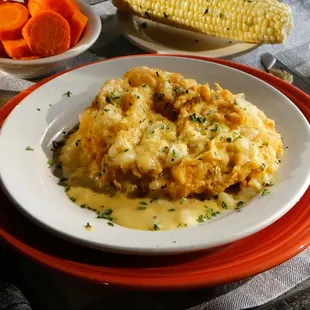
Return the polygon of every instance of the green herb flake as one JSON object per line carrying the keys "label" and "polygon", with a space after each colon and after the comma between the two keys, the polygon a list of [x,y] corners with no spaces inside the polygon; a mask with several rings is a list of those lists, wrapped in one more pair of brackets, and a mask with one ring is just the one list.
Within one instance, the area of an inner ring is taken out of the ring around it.
{"label": "green herb flake", "polygon": [[141,28],[147,28],[148,26],[149,25],[145,22],[143,22],[141,26],[143,27]]}
{"label": "green herb flake", "polygon": [[181,198],[180,200],[180,204],[184,204],[185,200],[185,198]]}
{"label": "green herb flake", "polygon": [[164,18],[168,19],[169,16],[165,13],[163,14],[164,16]]}
{"label": "green herb flake", "polygon": [[262,196],[266,196],[270,194],[270,191],[266,189],[265,188],[262,192]]}
{"label": "green herb flake", "polygon": [[153,225],[153,230],[157,231],[160,230],[159,226],[156,224]]}
{"label": "green herb flake", "polygon": [[71,197],[69,198],[72,202],[76,202],[76,198],[75,197]]}
{"label": "green herb flake", "polygon": [[92,228],[92,227],[88,221],[84,227],[87,228]]}
{"label": "green herb flake", "polygon": [[71,91],[67,91],[64,95],[68,97],[71,97],[72,95]]}
{"label": "green herb flake", "polygon": [[146,208],[146,206],[141,206],[137,207],[137,210],[145,210]]}
{"label": "green herb flake", "polygon": [[221,12],[219,15],[220,18],[223,18],[223,14]]}
{"label": "green herb flake", "polygon": [[244,203],[243,201],[240,201],[236,204],[235,209],[235,210],[240,211],[241,207],[245,204]]}
{"label": "green herb flake", "polygon": [[27,150],[25,151],[34,151],[34,149],[29,146],[28,145],[25,149]]}
{"label": "green herb flake", "polygon": [[209,9],[207,9],[209,8],[205,9],[203,16],[207,14],[208,14]]}
{"label": "green herb flake", "polygon": [[223,201],[222,204],[222,208],[224,209],[228,209],[227,203]]}
{"label": "green herb flake", "polygon": [[139,204],[144,205],[148,205],[148,203],[143,201],[142,201],[140,202],[139,203]]}
{"label": "green herb flake", "polygon": [[124,149],[123,153],[124,151],[124,153],[129,151],[128,147],[127,149]]}
{"label": "green herb flake", "polygon": [[114,211],[110,208],[105,211],[101,212],[99,212],[97,214],[97,218],[102,219],[106,219],[110,221],[113,221],[113,217],[111,215],[113,212]]}
{"label": "green herb flake", "polygon": [[47,162],[49,166],[50,169],[54,164],[54,161],[52,160],[48,160]]}
{"label": "green herb flake", "polygon": [[204,222],[205,220],[205,216],[202,214],[198,216],[200,217],[197,218],[197,222]]}
{"label": "green herb flake", "polygon": [[175,160],[179,155],[175,150],[172,150],[172,156]]}
{"label": "green herb flake", "polygon": [[113,223],[109,221],[110,222],[107,222],[108,225],[112,227],[114,227],[114,223]]}
{"label": "green herb flake", "polygon": [[215,124],[213,128],[211,128],[211,131],[214,132],[218,131],[219,126],[217,125],[219,124]]}
{"label": "green herb flake", "polygon": [[38,110],[36,111],[41,111],[41,109],[39,108],[35,108]]}
{"label": "green herb flake", "polygon": [[174,212],[175,210],[176,209],[172,208],[167,211],[171,212]]}
{"label": "green herb flake", "polygon": [[229,137],[225,140],[228,142],[232,142],[232,138],[230,137]]}
{"label": "green herb flake", "polygon": [[144,14],[145,14],[145,17],[146,15],[149,19],[150,17],[150,15],[146,10]]}
{"label": "green herb flake", "polygon": [[52,107],[52,104],[49,104],[50,107]]}
{"label": "green herb flake", "polygon": [[109,112],[111,110],[107,109],[104,109],[105,112]]}

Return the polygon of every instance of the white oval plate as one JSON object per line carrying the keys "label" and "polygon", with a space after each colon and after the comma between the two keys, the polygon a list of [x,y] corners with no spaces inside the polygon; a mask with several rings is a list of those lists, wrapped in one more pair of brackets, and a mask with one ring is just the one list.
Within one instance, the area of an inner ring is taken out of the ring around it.
{"label": "white oval plate", "polygon": [[[124,35],[130,42],[147,52],[162,54],[176,54],[221,58],[247,52],[259,46],[257,44],[244,43],[223,38],[219,38],[208,35],[201,34],[190,31],[177,28],[152,21],[130,14],[117,10],[117,20]],[[142,23],[147,23],[147,28],[142,27]]]}
{"label": "white oval plate", "polygon": [[[240,239],[256,232],[271,224],[286,213],[302,196],[308,187],[310,180],[310,127],[304,116],[292,102],[278,91],[259,79],[237,70],[210,62],[180,57],[150,56],[134,56],[127,58],[114,59],[89,65],[66,73],[48,82],[26,97],[12,112],[2,128],[0,138],[0,175],[6,191],[21,211],[38,224],[63,238],[88,246],[109,251],[140,254],[167,254],[187,252],[215,247]],[[211,222],[206,222],[194,227],[167,231],[140,231],[117,226],[109,227],[104,220],[97,220],[93,212],[80,208],[69,200],[62,187],[57,184],[58,179],[52,175],[47,163],[51,157],[50,144],[60,133],[73,127],[78,121],[78,114],[91,103],[106,79],[120,78],[130,67],[143,65],[180,73],[201,83],[209,82],[211,86],[216,82],[235,93],[245,92],[247,99],[264,111],[270,117],[276,121],[276,129],[283,135],[285,144],[289,148],[285,150],[277,184],[273,186],[269,195],[265,197],[259,195],[244,207],[241,212],[235,212]],[[90,232],[83,227],[89,221],[94,229]],[[72,92],[71,98],[63,95],[68,91]],[[25,151],[26,146],[32,147],[35,151]]]}

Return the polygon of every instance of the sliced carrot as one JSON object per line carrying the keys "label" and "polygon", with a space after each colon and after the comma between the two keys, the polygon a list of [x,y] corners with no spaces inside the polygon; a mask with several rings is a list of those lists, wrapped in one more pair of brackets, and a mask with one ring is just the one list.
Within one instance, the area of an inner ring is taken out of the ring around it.
{"label": "sliced carrot", "polygon": [[20,58],[33,56],[33,54],[30,49],[25,40],[23,39],[18,39],[16,40],[3,40],[2,42],[5,50],[8,55],[13,58],[18,59]]}
{"label": "sliced carrot", "polygon": [[28,9],[31,16],[33,16],[45,10],[48,10],[49,8],[44,2],[36,0],[30,0],[28,4]]}
{"label": "sliced carrot", "polygon": [[0,42],[0,57],[6,57],[4,58],[8,57],[8,56],[1,41]]}
{"label": "sliced carrot", "polygon": [[28,20],[29,14],[27,9],[23,4],[17,3],[8,2],[0,5],[0,40],[12,40],[20,38],[22,29]]}
{"label": "sliced carrot", "polygon": [[72,1],[68,0],[39,0],[42,2],[47,5],[50,9],[56,12],[62,16],[66,19],[70,19],[73,15],[75,13],[76,9]]}
{"label": "sliced carrot", "polygon": [[34,54],[41,57],[46,57],[56,55],[61,53],[69,49],[70,45],[70,28],[69,24],[62,16],[57,13],[53,11],[49,10],[50,11],[44,11],[30,18],[26,25],[22,30],[22,34],[27,43]]}
{"label": "sliced carrot", "polygon": [[80,11],[80,7],[79,6],[75,0],[69,0],[72,4],[75,9],[76,10]]}
{"label": "sliced carrot", "polygon": [[77,44],[88,21],[88,18],[79,11],[76,11],[69,22],[71,30],[71,47]]}

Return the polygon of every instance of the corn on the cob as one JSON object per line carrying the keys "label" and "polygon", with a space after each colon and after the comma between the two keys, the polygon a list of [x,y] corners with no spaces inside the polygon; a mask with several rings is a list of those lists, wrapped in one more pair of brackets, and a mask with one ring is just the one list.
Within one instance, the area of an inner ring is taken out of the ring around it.
{"label": "corn on the cob", "polygon": [[113,0],[113,4],[119,9],[128,11],[148,19],[180,28],[215,36],[252,43],[283,43],[291,31],[292,27],[292,19],[290,7],[275,0]]}

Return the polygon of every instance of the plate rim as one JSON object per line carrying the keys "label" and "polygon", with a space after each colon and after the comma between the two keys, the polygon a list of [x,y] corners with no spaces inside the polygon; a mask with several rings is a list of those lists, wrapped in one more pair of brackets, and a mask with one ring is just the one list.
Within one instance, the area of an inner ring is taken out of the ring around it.
{"label": "plate rim", "polygon": [[[176,53],[189,56],[195,56],[217,58],[223,58],[231,56],[237,56],[252,51],[261,45],[257,43],[252,43],[240,42],[237,44],[241,46],[239,51],[233,51],[232,48],[219,48],[219,49],[208,51],[197,51],[195,52],[180,50],[173,49],[160,44],[153,43],[148,40],[137,31],[135,32],[136,36],[126,30],[126,28],[132,26],[131,20],[134,15],[130,13],[123,13],[121,10],[117,9],[116,14],[116,19],[122,33],[128,41],[142,50],[151,53],[155,53],[161,55],[165,55],[172,54]],[[230,51],[226,52],[227,49]]]}
{"label": "plate rim", "polygon": [[[90,273],[84,272],[76,272],[77,265],[73,262],[72,270],[66,269],[67,265],[61,265],[65,259],[56,258],[25,244],[21,241],[16,239],[1,228],[0,222],[0,235],[10,244],[22,252],[43,264],[48,266],[54,269],[63,271],[69,274],[98,282],[104,281],[105,274],[103,274],[95,279]],[[194,57],[175,54],[169,56],[196,58],[203,60],[207,60],[218,63],[244,71],[261,79],[279,90],[296,104],[296,100],[300,102],[309,100],[308,96],[300,90],[293,86],[288,84],[281,80],[257,69],[223,60],[215,59],[210,59],[207,57]],[[287,260],[300,252],[310,245],[310,238],[309,234],[310,226],[310,222],[306,230],[304,236],[299,236],[300,242],[293,242],[292,249],[287,249],[287,252],[278,253],[277,259],[275,259],[271,262],[265,262],[264,267],[257,270],[252,270],[249,274],[235,275],[225,281],[215,281],[210,284],[210,279],[206,277],[200,280],[196,287],[224,283],[235,280],[258,273],[275,266]],[[4,120],[17,104],[30,93],[50,80],[60,75],[77,68],[76,67],[54,75],[45,79],[24,91],[9,101],[5,106],[0,109],[0,127]],[[154,289],[163,289],[190,288],[193,286],[185,282],[175,284],[175,286],[167,285],[165,283],[153,285],[151,280],[147,288]],[[127,284],[122,282],[117,276],[110,283],[140,288],[145,287],[145,283],[132,283],[132,281],[127,281]],[[303,105],[304,109],[309,113],[309,107]],[[129,58],[134,56],[125,56]],[[115,57],[119,59],[124,57]],[[79,66],[80,67],[85,66],[88,64]],[[310,192],[308,188],[306,193]],[[299,107],[302,112],[303,110],[301,107]],[[290,212],[294,211],[294,207]],[[71,265],[69,260],[68,264]],[[275,225],[277,222],[271,225]]]}

